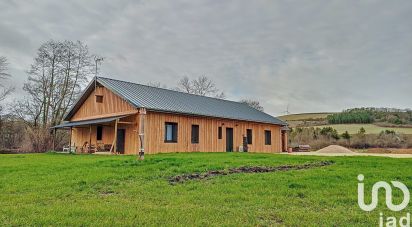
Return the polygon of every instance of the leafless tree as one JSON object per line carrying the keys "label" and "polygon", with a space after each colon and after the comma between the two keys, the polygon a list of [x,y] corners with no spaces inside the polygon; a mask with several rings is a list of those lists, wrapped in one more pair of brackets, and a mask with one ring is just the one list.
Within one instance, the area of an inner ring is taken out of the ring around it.
{"label": "leafless tree", "polygon": [[264,111],[264,108],[261,106],[259,101],[250,99],[243,99],[239,102],[249,105],[251,107],[256,109],[260,111]]}
{"label": "leafless tree", "polygon": [[215,83],[212,80],[205,76],[201,76],[196,79],[191,80],[186,76],[185,75],[178,83],[176,90],[188,93],[193,94],[204,96],[214,97],[223,99],[225,98],[225,94],[217,88]]}
{"label": "leafless tree", "polygon": [[0,56],[0,79],[4,79],[9,77],[10,76],[7,72],[8,69],[8,65],[7,58],[3,56]]}
{"label": "leafless tree", "polygon": [[27,120],[32,123],[34,127],[39,126],[43,128],[60,123],[65,113],[71,106],[79,94],[83,85],[87,82],[88,76],[92,74],[93,68],[91,57],[89,54],[87,46],[80,42],[64,41],[63,42],[51,40],[41,45],[28,73],[29,74],[28,81],[23,85],[23,90],[27,92],[27,96],[16,105]]}
{"label": "leafless tree", "polygon": [[[7,58],[3,56],[0,56],[0,89],[1,87],[0,96],[0,102],[4,100],[8,95],[14,91],[14,87],[8,87],[8,88],[4,86],[3,81],[9,78],[10,76],[7,71],[8,71],[8,65]],[[2,106],[0,106],[0,111],[2,108]]]}

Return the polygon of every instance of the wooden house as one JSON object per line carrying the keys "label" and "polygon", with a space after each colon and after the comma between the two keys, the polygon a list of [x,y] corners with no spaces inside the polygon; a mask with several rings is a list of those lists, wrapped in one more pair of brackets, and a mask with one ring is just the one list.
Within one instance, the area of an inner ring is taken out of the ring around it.
{"label": "wooden house", "polygon": [[285,151],[287,147],[287,135],[284,129],[287,123],[242,103],[196,95],[101,77],[95,77],[86,88],[74,105],[66,115],[62,124],[54,127],[54,129],[65,128],[70,130],[70,146],[78,152],[108,152],[126,154],[150,154],[164,152],[219,152],[234,151],[267,152],[273,153]]}

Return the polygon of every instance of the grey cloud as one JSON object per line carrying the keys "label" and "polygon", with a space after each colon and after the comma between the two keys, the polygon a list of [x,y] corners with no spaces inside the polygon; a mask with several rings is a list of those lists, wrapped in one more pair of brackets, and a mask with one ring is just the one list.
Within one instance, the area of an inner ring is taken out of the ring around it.
{"label": "grey cloud", "polygon": [[[231,99],[256,98],[262,102],[267,112],[276,115],[284,111],[289,103],[291,112],[314,111],[335,111],[354,106],[372,106],[411,107],[412,103],[408,97],[412,83],[412,13],[412,2],[407,1],[245,1],[113,1],[43,1],[4,1],[0,3],[0,8],[5,9],[0,18],[0,36],[0,52],[10,58],[14,76],[25,79],[25,72],[39,45],[49,39],[78,39],[87,43],[91,51],[105,57],[101,72],[107,76],[142,83],[156,80],[171,86],[182,75],[194,76],[205,75],[212,77]],[[16,86],[21,86],[21,79]]]}

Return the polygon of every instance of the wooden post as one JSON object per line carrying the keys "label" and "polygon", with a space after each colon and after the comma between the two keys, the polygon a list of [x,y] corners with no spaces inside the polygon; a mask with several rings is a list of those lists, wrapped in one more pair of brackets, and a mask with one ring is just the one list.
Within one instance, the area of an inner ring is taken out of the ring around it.
{"label": "wooden post", "polygon": [[140,142],[139,158],[137,159],[141,160],[144,160],[144,138],[145,130],[144,132],[145,124],[145,120],[146,110],[145,108],[141,108],[140,110],[139,108],[139,134],[138,134]]}
{"label": "wooden post", "polygon": [[70,133],[69,142],[69,153],[73,152],[71,150],[72,136],[72,127],[70,127],[70,130],[69,135]]}
{"label": "wooden post", "polygon": [[119,119],[116,119],[115,123],[114,132],[114,140],[112,145],[114,153],[117,154],[117,131]]}
{"label": "wooden post", "polygon": [[90,123],[89,128],[89,140],[88,149],[88,153],[91,153],[91,136],[92,130],[92,126]]}

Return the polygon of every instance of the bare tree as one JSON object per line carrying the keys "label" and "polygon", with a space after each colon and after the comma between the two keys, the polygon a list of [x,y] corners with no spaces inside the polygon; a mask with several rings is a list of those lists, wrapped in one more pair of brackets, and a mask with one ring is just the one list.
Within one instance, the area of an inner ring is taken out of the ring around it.
{"label": "bare tree", "polygon": [[64,41],[63,42],[51,40],[41,45],[33,64],[28,72],[29,75],[28,80],[23,86],[23,90],[27,92],[27,97],[19,102],[16,106],[24,114],[27,121],[32,122],[34,127],[39,126],[43,128],[60,123],[65,113],[70,107],[79,94],[83,85],[87,82],[88,76],[92,74],[93,67],[91,57],[89,54],[87,46],[80,42]]}
{"label": "bare tree", "polygon": [[188,93],[193,94],[204,96],[214,97],[223,99],[225,98],[225,94],[217,88],[215,83],[212,80],[205,76],[201,76],[196,79],[191,80],[186,76],[185,75],[178,83],[176,90]]}
{"label": "bare tree", "polygon": [[4,79],[9,77],[11,76],[7,73],[8,67],[8,65],[7,58],[3,56],[0,56],[0,79]]}
{"label": "bare tree", "polygon": [[264,111],[264,108],[261,106],[259,101],[250,99],[243,99],[239,102],[249,105],[251,107],[256,109],[260,111]]}
{"label": "bare tree", "polygon": [[[0,85],[1,89],[0,94],[0,102],[4,100],[8,95],[14,91],[14,87],[10,87],[6,88],[3,83],[3,81],[9,78],[10,76],[7,71],[8,71],[8,65],[7,58],[3,56],[0,56]],[[2,106],[0,106],[0,111],[2,108]]]}

